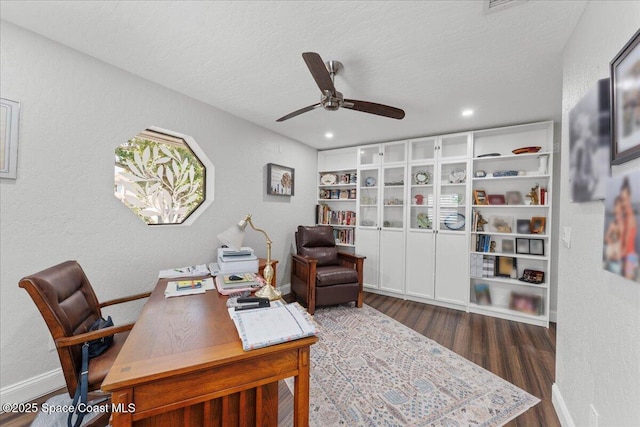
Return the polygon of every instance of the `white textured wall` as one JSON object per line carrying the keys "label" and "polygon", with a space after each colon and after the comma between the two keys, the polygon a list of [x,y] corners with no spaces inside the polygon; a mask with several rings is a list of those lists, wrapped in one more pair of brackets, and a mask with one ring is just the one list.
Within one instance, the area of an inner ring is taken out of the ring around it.
{"label": "white textured wall", "polygon": [[[569,202],[568,174],[562,175],[560,226],[572,226],[572,241],[570,250],[560,245],[559,254],[558,318],[556,371],[556,382],[576,426],[589,426],[589,405],[593,404],[599,414],[599,426],[638,426],[640,422],[640,284],[628,281],[604,271],[601,266],[604,219],[604,203],[599,201],[579,204]],[[591,1],[565,48],[564,57],[562,156],[562,171],[568,171],[569,151],[568,113],[599,78],[609,77],[609,62],[640,27],[640,1]],[[613,169],[613,175],[640,169],[640,158]]]}
{"label": "white textured wall", "polygon": [[[59,367],[56,353],[48,351],[48,330],[27,293],[17,286],[21,277],[68,259],[77,259],[91,280],[100,301],[152,289],[159,269],[212,261],[218,242],[215,235],[238,221],[245,213],[252,213],[257,226],[265,228],[274,242],[273,257],[279,259],[278,283],[288,283],[288,254],[292,246],[294,228],[298,223],[310,224],[314,219],[316,150],[128,73],[0,20],[0,90],[2,97],[21,102],[18,180],[0,180],[1,229],[0,264],[1,387],[5,387]],[[114,148],[151,124],[193,136],[216,166],[215,202],[189,227],[148,227],[112,195]],[[269,161],[296,168],[295,196],[289,198],[265,195],[265,166]],[[262,235],[248,231],[247,243],[265,257],[265,245]],[[137,308],[117,313],[116,322],[135,315]]]}

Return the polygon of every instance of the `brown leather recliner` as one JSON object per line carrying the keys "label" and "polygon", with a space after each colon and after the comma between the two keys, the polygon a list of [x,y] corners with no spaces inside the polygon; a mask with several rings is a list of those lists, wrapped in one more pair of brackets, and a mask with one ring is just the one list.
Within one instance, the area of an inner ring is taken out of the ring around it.
{"label": "brown leather recliner", "polygon": [[357,307],[362,307],[363,299],[363,262],[366,257],[339,252],[336,245],[332,226],[298,226],[298,230],[295,234],[297,249],[297,254],[292,254],[291,285],[291,292],[293,297],[305,305],[310,314],[314,314],[316,307],[340,304],[355,301]]}
{"label": "brown leather recliner", "polygon": [[88,375],[89,391],[99,389],[104,379],[126,339],[128,332],[133,327],[133,323],[115,326],[89,332],[89,329],[98,318],[102,317],[101,308],[112,305],[147,297],[151,294],[145,293],[99,303],[88,279],[77,261],[67,261],[20,279],[19,286],[27,291],[38,308],[49,329],[57,348],[69,395],[73,398],[78,382],[78,374],[81,367],[81,347],[83,342],[115,334],[113,345],[102,354],[89,360],[89,371]]}

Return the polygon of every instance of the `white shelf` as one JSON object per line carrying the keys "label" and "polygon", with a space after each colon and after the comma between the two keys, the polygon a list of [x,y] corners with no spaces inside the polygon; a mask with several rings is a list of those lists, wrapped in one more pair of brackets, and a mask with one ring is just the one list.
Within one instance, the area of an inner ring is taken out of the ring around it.
{"label": "white shelf", "polygon": [[411,187],[414,188],[426,188],[433,187],[433,184],[411,184]]}
{"label": "white shelf", "polygon": [[357,186],[356,182],[351,184],[319,184],[318,187],[321,188],[333,188],[337,189],[342,188],[354,188],[354,190]]}
{"label": "white shelf", "polygon": [[469,311],[472,313],[488,315],[498,315],[494,316],[510,320],[522,321],[540,326],[547,326],[547,315],[533,315],[518,311],[491,305],[479,305],[475,303],[469,303]]}
{"label": "white shelf", "polygon": [[471,277],[472,280],[487,282],[498,283],[512,285],[525,286],[540,289],[548,289],[548,283],[535,284],[521,281],[520,280],[503,277],[497,277]]}
{"label": "white shelf", "polygon": [[539,255],[524,254],[514,253],[490,252],[489,252],[472,251],[471,254],[478,254],[492,256],[508,257],[517,258],[548,261],[550,257]]}
{"label": "white shelf", "polygon": [[545,239],[549,238],[549,235],[545,234],[544,235],[540,234],[527,234],[507,233],[503,233],[487,231],[472,231],[471,234],[486,235],[498,236],[520,238],[520,237],[525,238],[534,238]]}
{"label": "white shelf", "polygon": [[544,175],[538,174],[536,175],[513,176],[485,177],[474,177],[472,181],[487,181],[508,180],[522,180],[543,179],[547,179],[551,176],[547,174]]}
{"label": "white shelf", "polygon": [[336,243],[336,246],[345,247],[355,247],[355,245],[354,244],[350,244]]}
{"label": "white shelf", "polygon": [[525,208],[528,209],[543,208],[547,208],[551,207],[551,206],[547,204],[543,205],[505,205],[475,205],[475,204],[471,206],[474,208],[480,209],[489,208],[489,209],[498,208],[503,209],[501,208],[514,209],[520,208],[519,209]]}
{"label": "white shelf", "polygon": [[541,155],[551,155],[551,153],[547,151],[540,151],[536,153],[532,153],[514,154],[510,153],[505,155],[496,156],[478,157],[474,157],[473,160],[474,163],[486,162],[497,161],[511,161],[517,159],[536,158]]}
{"label": "white shelf", "polygon": [[318,199],[319,204],[320,203],[325,202],[356,202],[357,199],[343,199],[338,198],[334,199]]}
{"label": "white shelf", "polygon": [[316,224],[318,225],[333,226],[331,227],[338,228],[354,228],[357,226],[353,225],[347,225],[331,224],[319,223],[321,224]]}

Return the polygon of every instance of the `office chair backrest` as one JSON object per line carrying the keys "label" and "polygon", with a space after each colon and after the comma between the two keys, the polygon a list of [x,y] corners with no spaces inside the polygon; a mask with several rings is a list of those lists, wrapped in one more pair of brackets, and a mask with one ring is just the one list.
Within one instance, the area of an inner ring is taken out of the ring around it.
{"label": "office chair backrest", "polygon": [[338,265],[338,249],[336,246],[333,230],[331,226],[298,226],[298,230],[296,233],[296,242],[298,255],[306,256],[318,260],[317,266],[334,265]]}
{"label": "office chair backrest", "polygon": [[[63,337],[68,337],[88,331],[95,321],[102,316],[98,301],[91,285],[80,265],[75,261],[67,261],[26,277],[20,281],[19,286],[25,289],[34,301],[47,325],[54,340]],[[62,347],[57,349],[69,393],[73,396],[77,383],[77,374],[81,366],[81,345]]]}

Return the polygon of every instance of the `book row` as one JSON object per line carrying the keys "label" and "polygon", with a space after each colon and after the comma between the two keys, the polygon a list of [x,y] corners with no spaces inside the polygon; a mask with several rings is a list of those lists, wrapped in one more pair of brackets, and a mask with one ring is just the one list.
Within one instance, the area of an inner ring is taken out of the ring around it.
{"label": "book row", "polygon": [[318,204],[316,211],[316,223],[324,225],[345,225],[356,226],[356,213],[353,211],[332,211],[330,207],[326,205]]}

